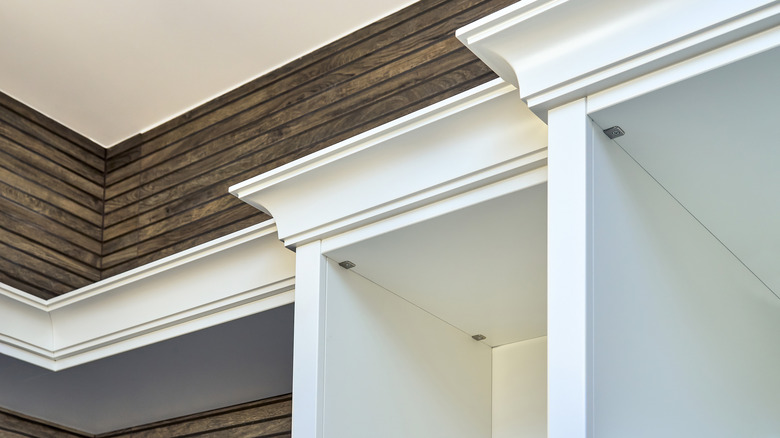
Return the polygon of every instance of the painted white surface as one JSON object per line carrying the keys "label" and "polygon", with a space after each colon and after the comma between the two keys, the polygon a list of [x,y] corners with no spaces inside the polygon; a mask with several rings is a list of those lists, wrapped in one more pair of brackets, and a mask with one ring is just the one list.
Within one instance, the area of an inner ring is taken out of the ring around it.
{"label": "painted white surface", "polygon": [[230,191],[244,201],[272,214],[276,218],[280,236],[288,247],[331,236],[449,197],[457,195],[528,170],[529,165],[540,165],[546,145],[546,126],[527,109],[512,92],[512,87],[499,80],[485,84],[314,154],[232,187]]}
{"label": "painted white surface", "polygon": [[492,409],[493,415],[492,438],[547,438],[547,336],[538,338],[496,347],[492,351]]}
{"label": "painted white surface", "polygon": [[780,131],[777,106],[780,96],[777,80],[780,75],[780,48],[774,49],[594,114],[594,119],[603,126],[621,125],[628,134],[617,141],[700,221],[780,297],[780,271],[776,267],[780,254],[780,204],[778,200],[780,151],[777,147]]}
{"label": "painted white surface", "polygon": [[354,271],[467,333],[487,336],[485,343],[494,346],[542,336],[547,332],[546,283],[547,226],[546,207],[547,192],[546,184],[542,183],[491,199],[402,228],[326,253],[331,258],[338,261],[349,260],[356,264]]}
{"label": "painted white surface", "polygon": [[77,290],[65,296],[46,301],[30,298],[25,294],[10,288],[0,288],[0,344],[2,353],[53,370],[60,370],[95,360],[290,303],[294,300],[295,255],[283,247],[277,237],[273,220],[260,224]]}
{"label": "painted white surface", "polygon": [[550,438],[590,438],[589,391],[589,378],[591,287],[590,251],[592,201],[590,183],[592,176],[591,152],[593,127],[586,115],[586,102],[582,99],[555,109],[549,113],[548,247],[548,429]]}
{"label": "painted white surface", "polygon": [[4,0],[0,17],[0,58],[4,60],[0,73],[0,90],[107,147],[156,125],[381,18],[414,2],[410,0],[363,1],[333,0],[289,0],[282,2],[235,0],[172,0],[161,2],[153,0],[120,0],[105,2],[100,0],[44,1]]}
{"label": "painted white surface", "polygon": [[327,339],[324,398],[324,438],[360,438],[368,436],[379,438],[416,437],[486,438],[491,436],[491,349],[379,286],[329,260],[327,275]]}
{"label": "painted white surface", "polygon": [[[275,235],[270,234],[221,252],[219,256],[197,260],[159,274],[70,305],[52,310],[50,314],[54,325],[54,341],[58,351],[87,342],[100,341],[105,337],[150,321],[155,321],[222,301],[226,297],[235,297],[264,285],[274,285],[285,280],[288,291],[293,285],[295,255],[282,247]],[[271,294],[280,292],[279,288],[270,287]],[[183,294],[175,291],[186,291],[186,299],[181,299]],[[121,310],[121,318],[116,314]]]}
{"label": "painted white surface", "polygon": [[599,111],[671,85],[676,83],[711,71],[780,46],[780,25],[771,28],[691,58],[686,59],[674,64],[592,94],[588,96],[588,111],[590,115]]}
{"label": "painted white surface", "polygon": [[297,438],[322,438],[324,377],[325,365],[325,325],[326,313],[325,306],[326,274],[327,265],[325,257],[321,253],[321,241],[316,241],[299,247],[296,253],[296,269],[299,274],[296,278],[297,288],[294,335],[293,390],[295,396],[293,400],[293,435]]}
{"label": "painted white surface", "polygon": [[[40,366],[46,366],[51,361],[49,356],[53,347],[51,322],[48,313],[43,309],[15,299],[9,294],[0,294],[0,311],[2,315],[0,319],[0,353],[18,358]],[[18,294],[25,294],[19,290]]]}
{"label": "painted white surface", "polygon": [[780,22],[780,4],[771,0],[745,0],[737,2],[720,1],[705,8],[699,0],[664,0],[649,2],[633,0],[537,0],[517,3],[460,29],[457,34],[462,41],[505,80],[516,85],[522,97],[539,116],[545,118],[548,110],[588,95],[775,26]]}
{"label": "painted white surface", "polygon": [[[777,371],[780,366],[780,301],[717,240],[617,145],[598,134],[601,140],[595,143],[594,218],[594,412],[596,437],[600,438],[621,437],[780,437],[780,375]],[[734,178],[750,178],[745,174],[735,174]]]}
{"label": "painted white surface", "polygon": [[288,393],[292,389],[293,305],[287,305],[106,358],[57,372],[53,372],[4,355],[0,355],[0,406],[36,417],[92,433],[100,433]]}

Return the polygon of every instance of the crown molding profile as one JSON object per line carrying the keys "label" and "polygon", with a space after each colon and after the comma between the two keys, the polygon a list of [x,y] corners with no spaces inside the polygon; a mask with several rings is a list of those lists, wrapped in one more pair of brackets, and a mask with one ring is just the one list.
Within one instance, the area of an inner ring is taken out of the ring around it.
{"label": "crown molding profile", "polygon": [[45,301],[5,285],[0,285],[0,352],[50,370],[57,371],[284,305],[294,302],[294,254],[284,248],[278,240],[274,221],[270,220],[85,287],[64,296]]}
{"label": "crown molding profile", "polygon": [[331,251],[350,243],[546,182],[547,128],[517,97],[514,86],[497,79],[230,188],[232,194],[267,212],[272,211],[276,218],[47,301],[0,284],[0,352],[51,370],[61,370],[259,312],[294,302],[296,254],[286,249],[328,237],[324,247]]}
{"label": "crown molding profile", "polygon": [[[546,127],[516,96],[514,86],[497,79],[254,178],[230,187],[230,193],[276,218],[280,238],[289,248],[332,237],[327,248],[334,249],[346,239],[352,242],[424,219],[546,181]],[[422,214],[413,212],[436,203],[440,206]],[[490,186],[499,183],[503,189]]]}
{"label": "crown molding profile", "polygon": [[[739,42],[753,45],[753,51],[767,50],[778,44],[778,24],[780,20],[780,4],[771,0],[747,0],[736,2],[719,2],[717,8],[707,7],[706,2],[691,0],[663,0],[651,2],[616,0],[532,0],[517,3],[457,30],[456,36],[502,78],[518,87],[521,97],[535,113],[545,121],[549,110],[580,98],[593,95],[619,85],[623,92],[602,96],[601,106],[617,103],[616,99],[628,99],[668,84],[669,80],[679,81],[746,56],[746,50],[714,52],[719,48]],[[675,66],[684,62],[674,75],[666,75],[665,81],[656,76],[642,87],[626,87],[633,81],[646,75]]]}

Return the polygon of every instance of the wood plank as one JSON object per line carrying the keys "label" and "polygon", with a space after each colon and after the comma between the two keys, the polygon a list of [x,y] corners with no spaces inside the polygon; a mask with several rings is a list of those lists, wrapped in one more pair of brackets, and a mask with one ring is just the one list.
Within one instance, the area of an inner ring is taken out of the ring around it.
{"label": "wood plank", "polygon": [[10,110],[22,117],[34,122],[42,128],[50,131],[69,141],[75,146],[95,156],[98,160],[87,158],[84,159],[94,162],[95,165],[99,165],[105,158],[105,148],[84,136],[78,133],[24,104],[1,92],[0,93],[0,104]]}
{"label": "wood plank", "polygon": [[[304,125],[317,118],[318,110],[330,107],[332,112],[342,112],[351,105],[364,105],[371,102],[381,95],[406,88],[429,79],[420,69],[427,67],[432,70],[444,71],[453,68],[456,62],[473,61],[474,56],[455,38],[447,38],[433,43],[425,50],[400,57],[396,53],[386,54],[395,59],[388,63],[379,58],[384,54],[377,52],[360,60],[361,64],[353,71],[324,76],[292,94],[285,92],[247,110],[167,146],[144,155],[141,161],[145,182],[212,155],[222,144],[238,142],[262,132],[266,132],[295,120],[302,121]],[[125,191],[135,188],[132,182],[120,182],[107,190],[109,199],[115,192]],[[368,75],[360,72],[369,68],[361,63],[376,63],[381,65]],[[461,56],[449,56],[457,51]],[[107,180],[111,186],[112,174]]]}
{"label": "wood plank", "polygon": [[[142,134],[127,139],[106,152],[95,145],[5,96],[0,94],[0,248],[6,255],[3,262],[33,272],[42,271],[63,285],[82,284],[75,279],[92,280],[113,275],[213,239],[268,218],[227,194],[229,185],[262,173],[492,79],[495,75],[454,38],[455,29],[514,2],[510,0],[424,0],[341,39]],[[42,295],[48,284],[45,278],[19,275],[20,271],[4,272],[0,273]]]}
{"label": "wood plank", "polygon": [[[126,260],[122,261],[115,257],[111,260],[112,264],[107,264],[105,258],[103,267],[108,270],[103,275],[115,275],[122,272],[124,268],[133,269],[128,266],[136,267],[158,259],[175,252],[169,249],[175,247],[178,252],[200,243],[186,242],[187,227],[181,227],[174,235],[164,235],[160,238],[143,242],[137,247],[133,246],[133,256],[139,257],[131,264]],[[439,97],[444,98],[457,94],[480,83],[486,82],[496,76],[491,72],[476,77],[473,82],[463,81],[456,81],[457,86],[443,91]],[[380,124],[401,116],[398,112],[412,112],[431,103],[423,100],[405,108],[397,109],[395,114],[385,114],[384,116],[387,120],[380,118],[374,122]],[[311,154],[314,150],[305,149],[300,151],[300,156]],[[209,216],[209,221],[218,223],[220,215]],[[341,134],[346,138],[357,134],[353,131],[347,131]],[[196,224],[190,226],[196,229],[208,228],[215,225],[204,225],[200,227]],[[250,173],[257,174],[257,169],[239,175],[242,179]],[[268,160],[262,157],[257,160],[268,166]],[[236,173],[229,169],[226,173],[235,177]],[[171,246],[171,242],[175,241],[181,239],[179,244]],[[235,217],[239,214],[232,211],[230,217]],[[457,72],[460,76],[465,73],[461,71]],[[299,157],[291,156],[290,161]],[[486,66],[475,70],[485,70]],[[159,254],[153,254],[157,251],[164,251]],[[340,141],[340,137],[333,140]]]}
{"label": "wood plank", "polygon": [[100,280],[100,271],[97,265],[90,266],[62,253],[35,242],[22,235],[16,233],[5,228],[6,224],[0,219],[0,245],[5,245],[15,249],[34,256],[54,267],[53,269],[63,269],[91,282]]}
{"label": "wood plank", "polygon": [[57,296],[56,294],[37,286],[26,282],[21,279],[16,278],[9,275],[0,269],[0,282],[7,285],[15,288],[32,295],[44,299],[49,299]]}
{"label": "wood plank", "polygon": [[159,221],[153,223],[147,226],[142,226],[138,230],[124,235],[114,239],[105,241],[103,246],[104,252],[109,254],[135,244],[174,230],[182,226],[221,212],[244,203],[226,192],[223,195],[212,201],[184,211],[175,215],[170,215]]}
{"label": "wood plank", "polygon": [[347,50],[366,39],[390,29],[442,4],[448,3],[452,0],[425,0],[413,4],[397,12],[364,27],[332,43],[326,45],[302,57],[220,96],[148,131],[145,135],[148,141],[183,125],[247,95],[287,76],[293,75],[319,61],[330,56],[341,50]]}
{"label": "wood plank", "polygon": [[82,287],[92,283],[94,281],[73,273],[61,268],[56,264],[49,263],[11,246],[4,242],[0,242],[0,253],[4,259],[15,264],[37,273],[44,277],[51,279],[66,286],[70,290]]}
{"label": "wood plank", "polygon": [[[135,268],[140,266],[144,263],[138,259],[138,245],[136,244],[121,250],[109,253],[105,253],[101,259],[101,274],[104,279]],[[117,266],[121,266],[121,268],[117,268]]]}
{"label": "wood plank", "polygon": [[19,436],[38,438],[72,438],[87,437],[88,435],[41,420],[37,419],[0,408],[0,436],[3,437],[7,436],[11,437],[16,435],[6,435],[10,433],[15,433]]}
{"label": "wood plank", "polygon": [[[243,160],[235,161],[173,187],[161,196],[152,197],[150,204],[161,206],[140,216],[141,222],[132,225],[142,226],[161,220],[175,221],[178,213],[201,203],[207,202],[220,196],[227,192],[227,187],[232,184],[249,178],[283,164],[275,155],[281,153],[287,153],[288,158],[283,161],[288,162],[312,152],[308,149],[302,154],[293,154],[299,145],[308,143],[295,137],[291,137],[272,148],[267,148]],[[336,122],[329,122],[327,127],[320,131],[316,130],[310,133],[308,138],[316,144],[317,139],[321,140],[318,149],[357,133],[355,129],[348,129],[339,136],[329,140],[327,130],[334,126]],[[134,228],[123,223],[115,227],[106,227],[106,235],[111,237],[130,232]],[[142,238],[150,238],[153,233],[147,232]],[[172,203],[164,203],[164,199],[173,199]],[[358,110],[370,115],[371,111]],[[105,217],[109,223],[110,214]],[[213,179],[219,179],[215,185]],[[346,118],[352,117],[347,113]],[[382,103],[377,103],[380,108]],[[357,130],[362,129],[362,125]],[[246,161],[251,158],[251,162]]]}
{"label": "wood plank", "polygon": [[66,238],[55,229],[46,229],[36,226],[30,221],[25,219],[25,215],[20,213],[24,213],[28,211],[22,209],[14,210],[15,205],[10,205],[0,202],[0,223],[4,229],[17,235],[24,236],[32,242],[45,248],[63,254],[68,258],[72,259],[74,263],[80,263],[92,267],[98,268],[100,264],[99,254],[97,254],[73,243],[71,240]]}
{"label": "wood plank", "polygon": [[[330,102],[308,104],[296,112],[286,108],[293,104],[303,104],[305,100],[344,82],[367,76],[360,84],[379,82],[387,77],[387,71],[401,72],[415,67],[417,62],[414,58],[398,61],[404,57],[408,57],[443,39],[449,40],[449,47],[464,48],[453,35],[455,29],[479,15],[474,9],[467,9],[480,2],[462,0],[448,3],[446,8],[442,7],[427,11],[422,15],[392,28],[387,35],[377,35],[355,46],[320,61],[311,68],[316,71],[312,73],[299,72],[296,76],[289,76],[255,92],[251,95],[188,123],[166,134],[144,143],[143,169],[147,169],[219,134],[203,134],[198,131],[217,125],[223,133],[244,125],[249,122],[262,119],[267,113],[282,109],[289,111],[296,117],[306,114],[309,108],[316,108]],[[131,175],[130,170],[121,169],[108,177],[107,184],[111,185]],[[392,61],[394,66],[387,68],[385,73],[372,71]],[[445,14],[455,14],[465,6],[466,10],[462,15],[447,18]],[[192,139],[188,137],[197,132],[199,138]],[[168,150],[172,144],[178,144],[175,150]],[[469,51],[470,60],[476,59]],[[304,90],[297,89],[305,84]]]}
{"label": "wood plank", "polygon": [[37,169],[11,155],[7,154],[4,150],[0,150],[0,165],[8,169],[21,176],[34,178],[34,181],[40,184],[53,192],[58,194],[96,212],[103,213],[103,198],[102,193],[98,196],[93,195],[79,189],[69,184],[65,184],[59,179]]}
{"label": "wood plank", "polygon": [[[318,129],[318,135],[331,136],[326,132],[332,129],[333,120],[348,120],[345,124],[361,125],[361,117],[354,117],[370,107],[372,113],[380,112],[390,107],[382,99],[405,92],[440,77],[431,73],[447,67],[451,71],[459,68],[465,63],[474,62],[474,57],[467,49],[461,48],[440,58],[435,58],[413,70],[380,83],[359,93],[348,95],[321,109],[290,119],[289,112],[278,112],[246,126],[177,160],[171,160],[143,173],[142,178],[148,181],[138,190],[112,198],[112,187],[107,188],[106,215],[106,225],[111,226],[126,215],[113,215],[114,211],[136,200],[142,201],[158,192],[180,184],[200,173],[225,165],[236,158],[271,147],[277,149],[276,143],[290,140],[310,129]],[[144,205],[158,202],[143,203],[138,213],[145,212]],[[325,95],[323,103],[327,102],[330,95]],[[306,144],[296,140],[301,146]]]}
{"label": "wood plank", "polygon": [[72,291],[74,288],[51,278],[45,276],[35,271],[5,258],[3,253],[0,253],[0,271],[8,276],[19,280],[25,283],[30,284],[44,291],[48,296],[40,296],[45,299],[60,295]]}
{"label": "wood plank", "polygon": [[206,435],[207,436],[232,438],[259,437],[271,437],[278,436],[278,434],[291,432],[292,428],[292,421],[291,417],[285,417],[256,423],[248,424],[220,430],[216,430]]}
{"label": "wood plank", "polygon": [[214,410],[130,428],[99,435],[100,438],[120,437],[124,438],[179,437],[205,434],[230,427],[281,418],[290,418],[292,409],[290,395],[285,395]]}
{"label": "wood plank", "polygon": [[5,199],[46,218],[50,219],[95,241],[100,241],[102,234],[100,227],[90,223],[75,215],[19,190],[15,187],[11,186],[0,180],[0,197]]}
{"label": "wood plank", "polygon": [[141,169],[139,160],[142,152],[141,146],[144,138],[143,134],[138,134],[121,142],[107,151],[106,165],[106,177],[104,185],[108,185],[110,181],[117,179],[115,172],[120,171],[125,172],[129,175],[136,175]]}
{"label": "wood plank", "polygon": [[[241,215],[236,222],[224,224],[225,216],[219,217],[223,222],[219,226],[208,231],[202,234],[188,237],[173,245],[158,249],[142,257],[136,257],[123,263],[110,267],[103,271],[103,278],[110,277],[142,265],[156,261],[168,256],[224,236],[257,224],[269,219],[270,217],[256,210],[255,212]],[[128,249],[132,251],[138,251],[138,246]]]}
{"label": "wood plank", "polygon": [[99,182],[95,182],[97,172],[92,178],[88,178],[61,165],[57,160],[62,154],[53,153],[49,146],[5,124],[0,123],[0,147],[6,154],[11,155],[50,175],[59,179],[64,184],[69,184],[94,196],[103,197],[103,181],[102,174],[100,174]]}
{"label": "wood plank", "polygon": [[[25,225],[28,229],[28,233],[35,233],[44,232],[55,236],[62,241],[68,242],[70,248],[74,248],[78,251],[88,251],[95,255],[99,255],[101,251],[101,241],[90,238],[66,226],[59,222],[45,216],[36,213],[13,202],[7,201],[0,197],[0,215],[4,215],[12,217]],[[69,251],[69,247],[62,251],[71,256],[77,257]],[[36,241],[37,235],[25,234],[27,236]]]}
{"label": "wood plank", "polygon": [[103,258],[103,272],[104,278],[132,269],[130,266],[136,267],[165,257],[261,222],[270,218],[258,210],[244,204],[183,226],[153,240],[137,244],[115,253],[106,254]]}
{"label": "wood plank", "polygon": [[[25,136],[36,141],[24,141],[20,144],[46,145],[41,148],[48,158],[58,163],[64,167],[91,180],[95,183],[99,184],[103,183],[102,176],[104,169],[104,160],[95,157],[99,165],[93,166],[82,161],[81,158],[86,157],[94,157],[94,155],[83,152],[78,159],[62,151],[51,143],[62,139],[42,129],[35,130],[36,125],[8,110],[4,107],[0,105],[0,120],[8,131],[14,131],[17,136]],[[95,177],[100,175],[100,179]]]}
{"label": "wood plank", "polygon": [[24,193],[56,208],[73,215],[78,218],[89,224],[97,231],[102,227],[103,221],[103,213],[99,212],[79,204],[52,191],[49,187],[43,186],[28,179],[22,177],[0,165],[0,181],[7,185],[12,187],[18,192]]}
{"label": "wood plank", "polygon": [[[105,156],[106,161],[116,159],[118,156],[126,153],[140,145],[143,140],[143,135],[140,133],[123,140],[118,143],[107,148]],[[110,171],[112,169],[106,168],[106,171]]]}

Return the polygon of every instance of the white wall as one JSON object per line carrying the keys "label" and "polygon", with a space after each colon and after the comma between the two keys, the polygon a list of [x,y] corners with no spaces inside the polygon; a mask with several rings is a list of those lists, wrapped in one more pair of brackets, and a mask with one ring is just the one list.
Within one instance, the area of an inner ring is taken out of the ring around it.
{"label": "white wall", "polygon": [[473,340],[466,334],[362,277],[328,260],[326,300],[326,336],[323,427],[325,438],[404,437],[490,438],[491,434],[491,348]]}
{"label": "white wall", "polygon": [[495,347],[492,352],[493,366],[492,400],[493,420],[492,438],[547,438],[547,336]]}
{"label": "white wall", "polygon": [[596,438],[651,437],[780,437],[780,301],[680,205],[618,146],[597,131],[594,147],[594,263],[593,334],[594,429]]}

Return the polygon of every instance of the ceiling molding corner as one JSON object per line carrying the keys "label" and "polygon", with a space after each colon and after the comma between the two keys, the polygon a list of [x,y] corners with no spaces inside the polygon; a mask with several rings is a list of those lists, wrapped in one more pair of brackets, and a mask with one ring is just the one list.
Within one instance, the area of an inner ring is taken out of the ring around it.
{"label": "ceiling molding corner", "polygon": [[537,0],[513,5],[458,30],[457,37],[473,52],[505,80],[517,85],[522,98],[537,115],[545,120],[550,109],[628,81],[777,26],[780,22],[780,4],[771,0],[750,0],[720,4],[718,8],[709,8],[697,0],[663,0],[652,2],[613,0]]}

